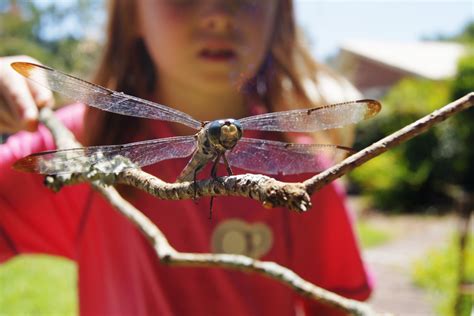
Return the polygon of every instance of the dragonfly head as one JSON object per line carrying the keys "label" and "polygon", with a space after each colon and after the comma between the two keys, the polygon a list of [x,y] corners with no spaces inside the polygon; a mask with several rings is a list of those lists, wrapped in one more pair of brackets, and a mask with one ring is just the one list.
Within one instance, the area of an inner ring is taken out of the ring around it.
{"label": "dragonfly head", "polygon": [[210,142],[214,145],[221,145],[224,149],[229,150],[233,148],[237,144],[238,140],[242,137],[242,128],[240,122],[234,119],[226,119],[224,120],[219,120],[213,121],[209,123],[208,131],[208,135]]}

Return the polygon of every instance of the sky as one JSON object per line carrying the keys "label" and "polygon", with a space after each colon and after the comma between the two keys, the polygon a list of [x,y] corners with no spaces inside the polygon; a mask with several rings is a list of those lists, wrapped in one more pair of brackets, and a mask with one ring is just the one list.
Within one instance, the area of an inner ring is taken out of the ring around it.
{"label": "sky", "polygon": [[310,39],[313,53],[318,59],[322,60],[336,53],[339,45],[345,41],[362,39],[367,40],[402,41],[414,41],[428,37],[432,38],[438,35],[451,35],[460,32],[468,21],[474,21],[474,0],[468,1],[423,1],[419,0],[405,1],[348,1],[295,0],[295,10],[298,23]]}

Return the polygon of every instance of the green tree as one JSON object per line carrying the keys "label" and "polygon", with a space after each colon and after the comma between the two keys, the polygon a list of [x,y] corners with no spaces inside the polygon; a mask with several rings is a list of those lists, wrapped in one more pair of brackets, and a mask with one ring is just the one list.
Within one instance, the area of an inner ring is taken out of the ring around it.
{"label": "green tree", "polygon": [[[453,202],[449,189],[454,185],[472,193],[474,189],[474,146],[474,110],[470,109],[438,125],[427,132],[379,157],[354,171],[350,176],[352,183],[366,194],[370,196],[377,207],[393,211],[417,211],[421,209],[436,211],[447,208]],[[474,90],[474,54],[469,49],[474,42],[474,23],[469,23],[460,34],[451,38],[466,43],[468,54],[459,61],[457,74],[452,80],[434,81],[412,78],[403,80],[393,87],[383,100],[384,113],[364,127],[372,132],[360,134],[358,147],[362,148],[408,124],[428,113]]]}
{"label": "green tree", "polygon": [[[40,5],[42,2],[24,1],[0,1],[0,38],[2,45],[0,45],[0,56],[17,55],[29,55],[50,66],[81,75],[89,74],[100,51],[100,43],[96,40],[91,39],[81,21],[88,21],[88,24],[94,24],[95,13],[103,1],[91,0],[79,0],[75,2],[68,2],[67,6],[58,2],[52,2],[47,5]],[[71,24],[75,27],[64,27]]]}

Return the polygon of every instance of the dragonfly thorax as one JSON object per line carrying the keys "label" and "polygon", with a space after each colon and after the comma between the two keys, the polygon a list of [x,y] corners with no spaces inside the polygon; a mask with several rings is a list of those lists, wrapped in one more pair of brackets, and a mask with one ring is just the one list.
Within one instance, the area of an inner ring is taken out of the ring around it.
{"label": "dragonfly thorax", "polygon": [[226,119],[224,120],[217,120],[210,122],[207,128],[207,136],[210,142],[213,146],[220,147],[224,150],[230,150],[235,146],[242,136],[242,128],[240,122],[234,119]]}

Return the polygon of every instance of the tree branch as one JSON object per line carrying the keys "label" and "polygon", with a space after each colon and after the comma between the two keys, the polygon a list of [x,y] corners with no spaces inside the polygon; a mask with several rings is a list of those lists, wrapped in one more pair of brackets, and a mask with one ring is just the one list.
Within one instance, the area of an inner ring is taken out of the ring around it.
{"label": "tree branch", "polygon": [[[322,303],[339,309],[349,314],[369,316],[374,315],[383,315],[377,313],[367,304],[354,300],[348,299],[319,287],[305,280],[291,270],[274,262],[262,261],[241,255],[226,254],[186,253],[179,252],[170,245],[166,237],[157,226],[131,204],[120,196],[114,188],[109,186],[105,187],[97,182],[93,181],[89,183],[106,198],[112,206],[133,223],[143,234],[152,246],[161,262],[167,264],[172,265],[206,267],[218,267],[257,273],[276,280],[288,286],[301,295]],[[66,129],[49,108],[45,108],[40,111],[40,119],[51,132],[58,147],[63,149],[81,146],[74,138],[71,132]],[[225,195],[223,191],[216,190],[213,186],[217,181],[200,181],[199,185],[202,191],[197,191],[204,195]],[[168,184],[154,177],[151,181],[157,181],[153,185],[172,186],[167,190],[165,195],[173,199],[184,199],[177,192],[179,185],[175,188],[174,184]],[[134,182],[138,180],[132,178],[135,172],[122,172],[124,178],[123,183]],[[226,177],[225,181],[232,181],[232,178],[243,179],[247,177],[248,181],[252,181],[250,175]],[[180,184],[188,194],[190,184]],[[266,176],[261,179],[271,179]],[[258,182],[252,185],[259,185]]]}
{"label": "tree branch", "polygon": [[474,91],[457,100],[452,102],[397,131],[369,146],[321,173],[303,182],[303,183],[309,195],[336,179],[347,173],[356,167],[400,144],[424,132],[436,124],[445,120],[453,115],[466,109],[474,105]]}
{"label": "tree branch", "polygon": [[[138,169],[127,169],[116,175],[115,182],[136,186],[159,198],[177,200],[203,196],[217,196],[228,195],[248,197],[261,201],[267,207],[284,206],[292,210],[305,211],[310,207],[310,195],[325,185],[367,161],[377,156],[391,148],[416,136],[438,123],[474,104],[474,92],[463,97],[426,116],[355,154],[336,165],[302,183],[285,183],[265,176],[249,174],[198,181],[195,186],[191,183],[167,183]],[[377,314],[366,304],[345,298],[318,287],[304,280],[291,270],[272,262],[264,262],[240,255],[181,253],[174,249],[160,230],[146,217],[120,196],[116,190],[111,187],[103,187],[97,182],[80,175],[73,175],[67,184],[83,181],[92,181],[91,185],[105,196],[112,205],[135,224],[151,243],[162,263],[174,265],[222,267],[259,273],[282,282],[302,295],[340,309],[353,315],[373,315]],[[71,133],[57,120],[49,109],[43,109],[40,113],[40,119],[51,131],[59,148],[63,149],[82,146],[74,140]]]}
{"label": "tree branch", "polygon": [[[360,165],[394,147],[424,132],[436,124],[445,120],[451,116],[474,105],[474,91],[465,96],[433,112],[360,151],[302,183],[292,183],[282,182],[266,176],[253,174],[246,174],[199,181],[195,183],[190,182],[178,183],[167,183],[139,169],[126,169],[115,176],[112,182],[131,185],[143,190],[161,199],[179,200],[205,196],[237,196],[248,197],[262,202],[265,207],[283,207],[300,212],[307,211],[311,206],[310,196],[316,191]],[[65,184],[71,184],[92,180],[81,174],[75,174],[65,183],[60,179],[56,181],[52,180],[51,187],[58,189]],[[77,142],[73,147],[81,146]]]}

